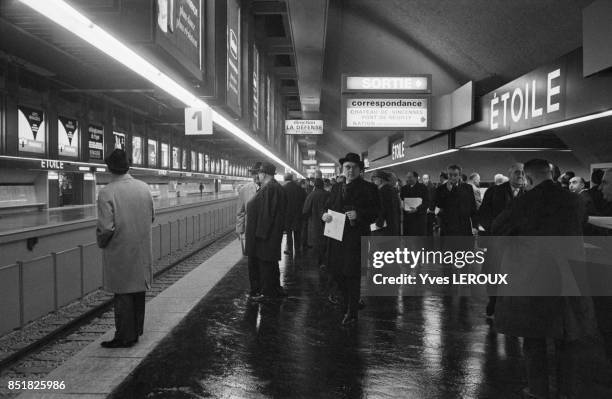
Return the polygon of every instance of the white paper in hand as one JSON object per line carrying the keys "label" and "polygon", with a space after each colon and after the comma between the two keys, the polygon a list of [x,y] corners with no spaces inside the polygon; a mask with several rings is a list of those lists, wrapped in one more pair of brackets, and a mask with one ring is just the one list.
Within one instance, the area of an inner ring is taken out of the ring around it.
{"label": "white paper in hand", "polygon": [[410,208],[416,208],[422,204],[422,198],[418,197],[416,198],[404,198],[404,210],[406,211],[410,211]]}
{"label": "white paper in hand", "polygon": [[373,232],[384,228],[387,227],[387,224],[385,220],[382,227],[378,227],[376,223],[372,223],[370,226],[370,231]]}
{"label": "white paper in hand", "polygon": [[326,236],[339,241],[342,241],[343,233],[346,219],[346,215],[343,213],[336,212],[328,209],[327,213],[332,216],[332,221],[328,223],[325,223],[324,234]]}
{"label": "white paper in hand", "polygon": [[593,216],[589,216],[588,219],[588,223],[593,224],[593,225],[607,229],[612,229],[612,217]]}

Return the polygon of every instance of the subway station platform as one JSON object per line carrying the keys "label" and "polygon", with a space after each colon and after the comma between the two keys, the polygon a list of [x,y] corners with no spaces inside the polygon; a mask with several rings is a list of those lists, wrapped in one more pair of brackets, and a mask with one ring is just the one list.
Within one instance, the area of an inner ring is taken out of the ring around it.
{"label": "subway station platform", "polygon": [[[112,337],[111,330],[45,378],[66,381],[66,390],[50,393],[24,393],[20,398],[362,398],[519,398],[526,383],[522,366],[520,340],[496,333],[494,323],[484,318],[485,301],[477,298],[444,296],[406,297],[368,297],[357,326],[342,328],[340,308],[328,302],[324,291],[325,277],[309,258],[291,259],[285,255],[281,263],[281,281],[289,296],[277,302],[262,304],[248,301],[247,264],[237,239],[147,304],[145,332],[140,342],[131,349],[101,349],[99,343]],[[580,398],[612,398],[612,373],[599,337],[585,343],[579,361]]]}

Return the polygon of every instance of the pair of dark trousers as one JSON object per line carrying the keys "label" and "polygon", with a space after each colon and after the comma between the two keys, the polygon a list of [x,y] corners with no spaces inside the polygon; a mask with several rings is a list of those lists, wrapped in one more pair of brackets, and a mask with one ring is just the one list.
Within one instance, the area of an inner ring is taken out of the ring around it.
{"label": "pair of dark trousers", "polygon": [[294,243],[295,245],[295,253],[300,253],[302,246],[302,235],[301,226],[299,226],[295,229],[291,230],[287,230],[287,251],[294,253]]}
{"label": "pair of dark trousers", "polygon": [[343,295],[344,303],[344,308],[347,314],[353,317],[357,317],[360,295],[360,288],[361,280],[360,276],[353,276],[341,275],[343,276],[338,276],[337,281],[340,289]]}
{"label": "pair of dark trousers", "polygon": [[[547,352],[547,344],[545,338],[532,338],[524,337],[523,348],[529,390],[531,394],[543,397],[549,397],[549,386]],[[580,346],[578,341],[563,341],[559,340],[555,342],[556,356],[556,365],[558,388],[559,394],[572,398],[576,397],[576,359]]]}
{"label": "pair of dark trousers", "polygon": [[266,261],[254,258],[258,265],[260,276],[260,281],[261,293],[266,296],[270,296],[273,297],[278,295],[278,291],[280,286],[280,273],[278,263],[278,261]]}
{"label": "pair of dark trousers", "polygon": [[143,334],[143,330],[145,313],[145,292],[139,292],[135,293],[115,294],[114,299],[114,309],[116,330],[114,339],[118,341],[129,343],[137,340],[139,336]]}
{"label": "pair of dark trousers", "polygon": [[260,275],[260,266],[258,260],[252,256],[248,256],[248,270],[250,285],[250,291],[251,295],[255,295],[261,292]]}
{"label": "pair of dark trousers", "polygon": [[427,214],[416,214],[412,213],[404,212],[403,225],[403,236],[427,236]]}

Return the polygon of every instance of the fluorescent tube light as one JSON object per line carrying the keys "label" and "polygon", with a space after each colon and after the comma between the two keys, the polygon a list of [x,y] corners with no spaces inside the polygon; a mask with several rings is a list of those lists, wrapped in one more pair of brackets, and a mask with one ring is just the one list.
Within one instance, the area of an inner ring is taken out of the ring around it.
{"label": "fluorescent tube light", "polygon": [[[188,106],[198,108],[209,108],[208,104],[198,98],[193,94],[113,36],[98,26],[78,11],[62,0],[19,0],[24,4],[68,30],[116,60]],[[224,128],[233,135],[271,159],[301,176],[300,173],[254,139],[247,133],[219,113],[213,110],[213,122]]]}
{"label": "fluorescent tube light", "polygon": [[609,116],[612,116],[612,110],[602,112],[598,113],[563,121],[551,124],[525,130],[494,138],[478,142],[460,147],[460,148],[464,149],[476,147],[510,139],[527,135],[542,131],[553,129],[575,124],[584,122]]}
{"label": "fluorescent tube light", "polygon": [[402,164],[409,163],[425,159],[434,157],[451,153],[458,151],[460,150],[458,149],[450,149],[444,151],[415,158],[394,163],[376,167],[372,168],[368,168],[365,172],[366,173],[376,170],[381,169],[383,169],[395,166]]}

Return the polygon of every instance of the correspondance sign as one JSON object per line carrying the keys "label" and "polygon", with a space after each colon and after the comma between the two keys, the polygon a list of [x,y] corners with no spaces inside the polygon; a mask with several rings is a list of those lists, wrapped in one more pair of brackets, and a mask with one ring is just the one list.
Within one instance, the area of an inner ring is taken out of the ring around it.
{"label": "correspondance sign", "polygon": [[348,95],[343,97],[343,129],[354,130],[407,130],[416,129],[421,130],[430,128],[429,108],[430,99],[422,96],[392,96],[382,95],[368,96]]}
{"label": "correspondance sign", "polygon": [[612,76],[604,74],[596,75],[585,79],[582,75],[582,50],[578,49],[545,66],[539,68],[485,95],[479,99],[480,118],[478,123],[466,127],[456,132],[455,145],[459,147],[521,131],[536,128],[606,110],[612,109],[612,92],[608,89],[612,83]]}

